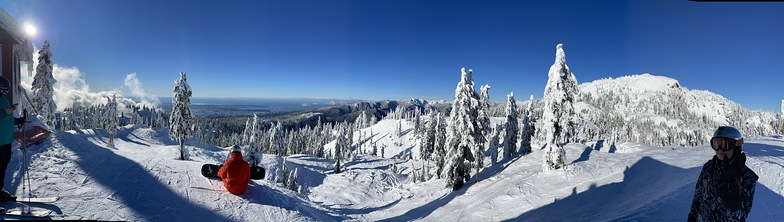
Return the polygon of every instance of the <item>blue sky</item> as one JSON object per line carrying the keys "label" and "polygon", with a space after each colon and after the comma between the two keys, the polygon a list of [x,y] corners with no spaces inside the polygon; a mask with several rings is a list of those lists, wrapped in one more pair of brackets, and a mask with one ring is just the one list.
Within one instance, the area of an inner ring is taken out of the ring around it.
{"label": "blue sky", "polygon": [[187,72],[195,97],[240,97],[392,99],[420,98],[453,100],[461,66],[473,69],[476,85],[491,84],[491,100],[502,103],[512,90],[520,101],[532,95],[541,99],[547,79],[547,72],[554,60],[556,44],[563,43],[569,65],[579,82],[644,73],[674,78],[687,88],[713,91],[752,109],[779,110],[784,94],[784,3],[696,3],[683,0],[639,1],[515,1],[323,1],[226,1],[70,0],[66,1],[14,0],[2,2],[2,7],[19,21],[34,23],[40,32],[34,38],[35,45],[40,47],[45,39],[51,40],[55,64],[79,67],[91,89],[99,91],[122,87],[126,74],[135,73],[147,92],[168,98],[180,71]]}

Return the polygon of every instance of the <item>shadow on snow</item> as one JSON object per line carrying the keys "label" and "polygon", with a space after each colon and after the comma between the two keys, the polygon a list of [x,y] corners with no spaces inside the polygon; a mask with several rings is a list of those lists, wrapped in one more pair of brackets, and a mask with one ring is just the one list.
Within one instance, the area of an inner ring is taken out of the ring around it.
{"label": "shadow on snow", "polygon": [[[686,219],[690,209],[697,178],[701,170],[701,166],[687,169],[672,166],[648,157],[644,157],[631,167],[624,170],[624,178],[622,182],[613,183],[597,187],[593,185],[586,191],[578,194],[574,189],[571,196],[561,199],[556,199],[553,203],[527,212],[507,221],[572,221],[579,218],[580,221],[596,221],[619,220],[646,221],[650,220],[669,221],[682,221]],[[749,218],[752,219],[756,214],[767,215],[763,218],[784,218],[784,212],[777,210],[784,202],[784,198],[758,182],[756,188],[755,197],[752,210]]]}
{"label": "shadow on snow", "polygon": [[[111,195],[107,198],[115,198],[136,213],[138,217],[148,221],[216,221],[227,220],[224,216],[214,213],[214,211],[192,203],[173,191],[166,185],[162,183],[146,169],[134,161],[118,155],[109,150],[82,139],[72,139],[77,142],[76,147],[69,147],[77,156],[75,163],[86,173],[88,178],[95,181],[111,191]],[[57,137],[61,138],[74,137],[69,133],[58,131]],[[111,171],[106,169],[116,169],[119,171]]]}

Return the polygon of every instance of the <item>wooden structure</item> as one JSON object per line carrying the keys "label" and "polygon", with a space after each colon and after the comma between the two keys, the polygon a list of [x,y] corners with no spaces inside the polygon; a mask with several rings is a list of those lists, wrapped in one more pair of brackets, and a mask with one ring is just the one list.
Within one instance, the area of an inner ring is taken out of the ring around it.
{"label": "wooden structure", "polygon": [[[10,104],[19,103],[22,108],[29,107],[29,103],[26,98],[26,92],[20,86],[20,62],[24,61],[27,66],[27,70],[31,75],[33,67],[33,47],[31,41],[23,31],[18,22],[3,9],[0,7],[0,69],[2,76],[11,81],[11,91],[4,96]],[[21,109],[17,109],[16,116],[20,116]]]}

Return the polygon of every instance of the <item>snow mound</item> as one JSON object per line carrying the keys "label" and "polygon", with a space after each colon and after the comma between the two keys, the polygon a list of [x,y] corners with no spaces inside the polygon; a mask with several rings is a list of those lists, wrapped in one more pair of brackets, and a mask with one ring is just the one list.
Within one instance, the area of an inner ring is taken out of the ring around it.
{"label": "snow mound", "polygon": [[623,89],[623,91],[631,92],[636,94],[640,94],[648,92],[663,92],[673,88],[679,88],[681,87],[678,81],[668,77],[650,75],[652,74],[644,73],[646,74],[633,75],[616,78],[607,78],[581,84],[579,89],[583,92],[587,91],[589,92],[600,91],[604,89]]}

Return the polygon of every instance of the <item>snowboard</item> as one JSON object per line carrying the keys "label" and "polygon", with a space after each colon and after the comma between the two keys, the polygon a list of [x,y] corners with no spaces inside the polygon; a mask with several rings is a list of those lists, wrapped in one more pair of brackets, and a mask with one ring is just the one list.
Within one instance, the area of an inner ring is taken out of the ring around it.
{"label": "snowboard", "polygon": [[220,179],[219,175],[218,177],[218,172],[222,165],[207,164],[203,164],[201,168],[201,173],[204,177],[211,178]]}
{"label": "snowboard", "polygon": [[[211,178],[220,179],[220,178],[217,174],[220,169],[223,165],[208,164],[204,164],[201,168],[201,172],[204,177]],[[265,169],[262,167],[255,166],[251,166],[250,169],[251,179],[255,180],[259,180],[264,178],[265,174]]]}
{"label": "snowboard", "polygon": [[251,179],[256,180],[264,179],[265,175],[265,169],[261,167],[255,166],[251,166],[250,169]]}
{"label": "snowboard", "polygon": [[21,209],[8,209],[0,208],[0,215],[7,216],[31,217],[36,217],[40,218],[47,217],[53,212],[52,210],[40,209],[33,209],[29,211],[31,212],[26,212]]}

